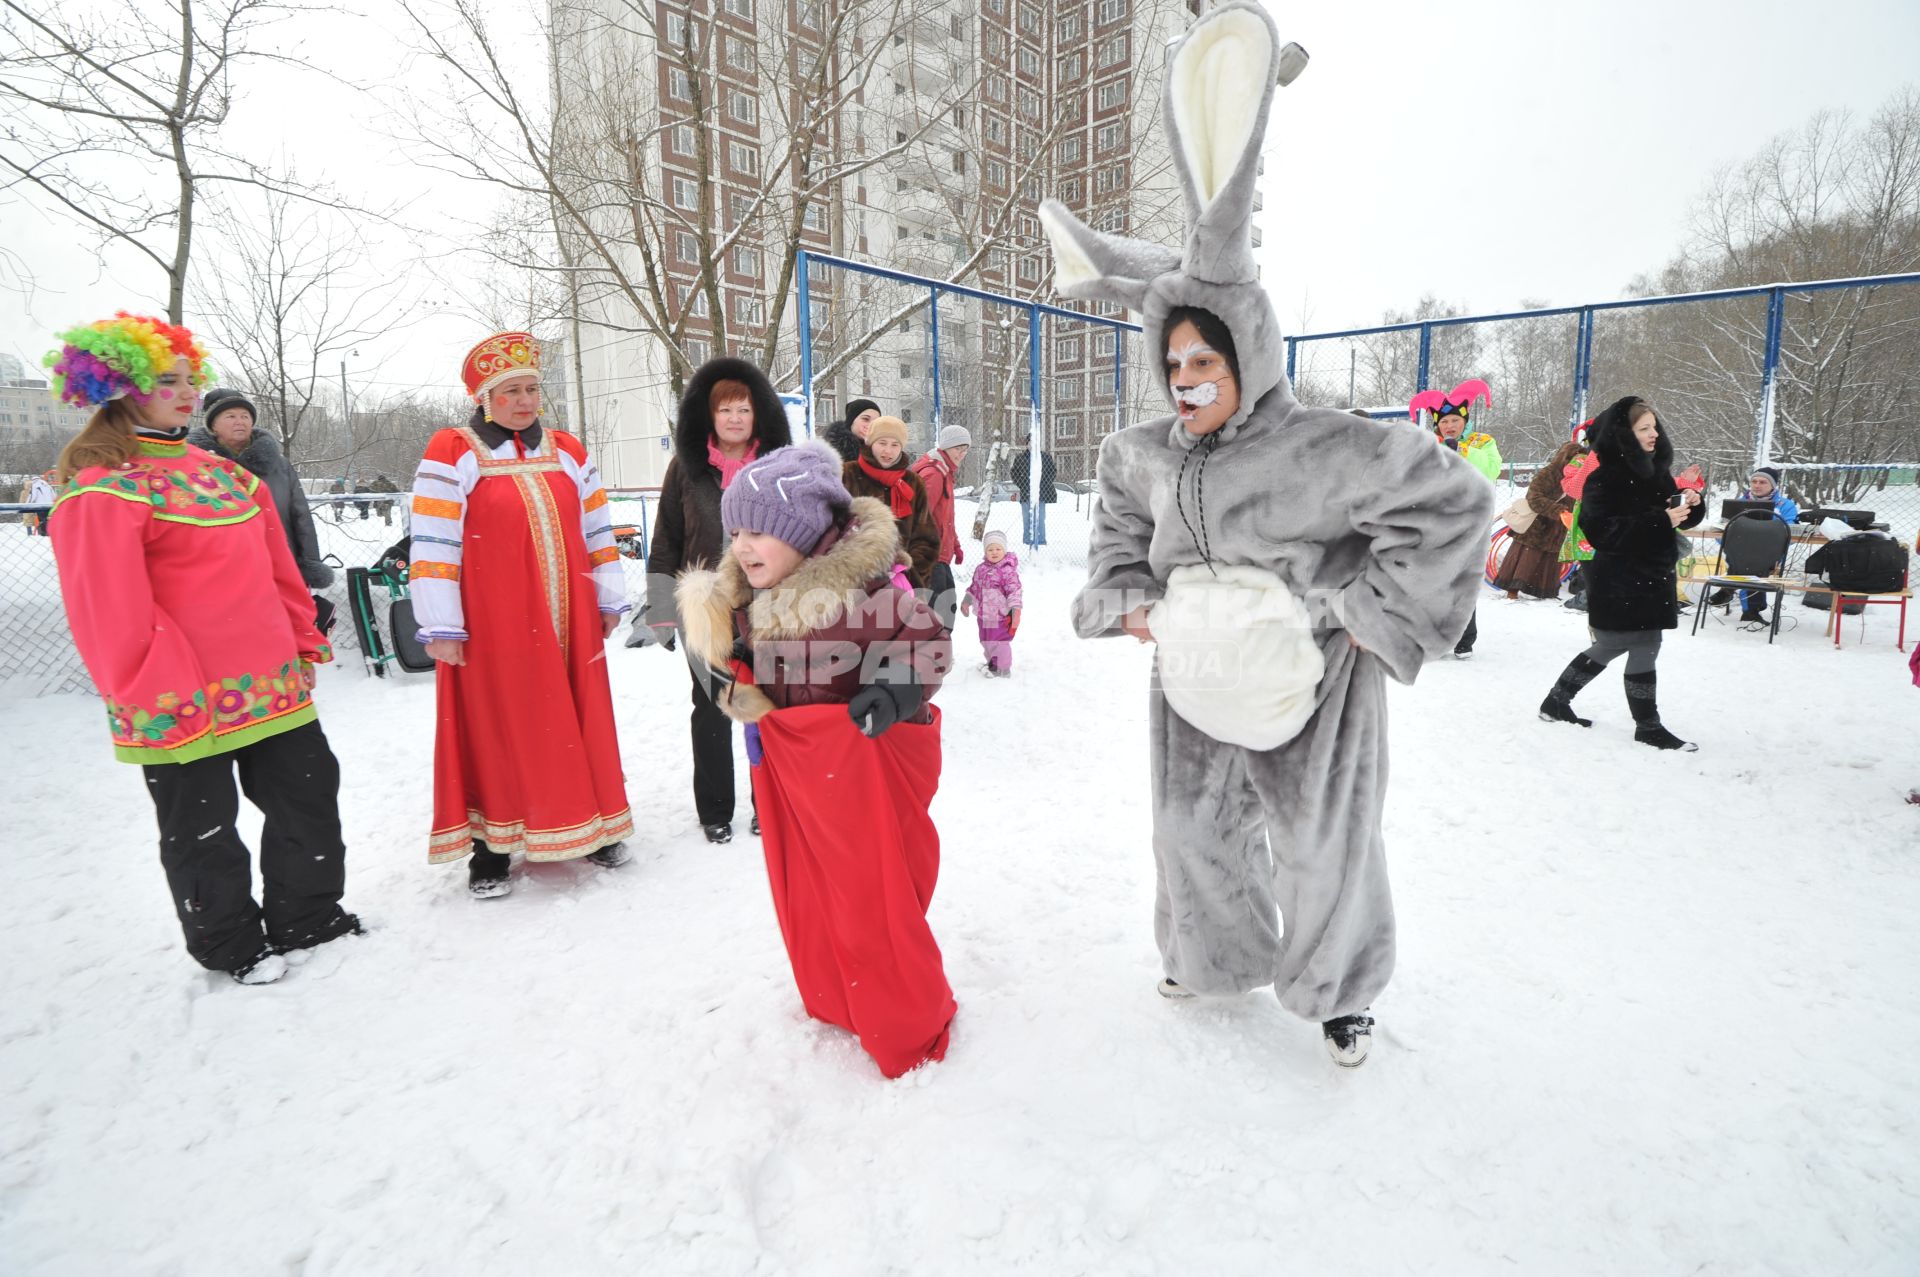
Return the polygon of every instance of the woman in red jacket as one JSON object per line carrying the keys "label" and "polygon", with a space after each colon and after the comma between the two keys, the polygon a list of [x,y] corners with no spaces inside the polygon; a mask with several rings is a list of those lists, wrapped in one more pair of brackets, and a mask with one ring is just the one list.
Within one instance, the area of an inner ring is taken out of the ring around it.
{"label": "woman in red jacket", "polygon": [[[184,442],[206,376],[203,352],[186,328],[125,313],[60,334],[63,348],[48,357],[54,389],[67,403],[98,409],[60,456],[54,552],[75,644],[107,705],[116,758],[142,766],[159,822],[161,860],[191,956],[247,985],[272,982],[286,971],[282,954],[361,930],[355,916],[341,909],[344,852],[338,809],[339,771],[312,704],[312,664],[332,659],[268,490],[249,472]],[[242,790],[265,815],[260,857],[264,904],[252,899],[250,854],[237,830],[236,765]]]}

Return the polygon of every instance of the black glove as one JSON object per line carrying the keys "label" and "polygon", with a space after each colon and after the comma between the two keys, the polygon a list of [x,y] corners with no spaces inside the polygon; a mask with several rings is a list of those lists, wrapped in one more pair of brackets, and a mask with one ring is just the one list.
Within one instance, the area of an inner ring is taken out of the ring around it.
{"label": "black glove", "polygon": [[869,738],[877,737],[895,725],[918,712],[925,700],[924,688],[916,682],[878,683],[862,687],[849,702],[850,715],[857,728]]}

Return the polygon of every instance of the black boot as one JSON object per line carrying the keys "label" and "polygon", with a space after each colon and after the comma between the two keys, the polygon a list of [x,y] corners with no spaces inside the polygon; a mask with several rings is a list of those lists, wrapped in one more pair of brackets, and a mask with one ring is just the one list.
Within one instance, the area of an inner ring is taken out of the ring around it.
{"label": "black boot", "polygon": [[731,841],[733,831],[730,822],[716,822],[702,826],[704,835],[709,843],[716,844],[725,844]]}
{"label": "black boot", "polygon": [[475,899],[486,899],[502,897],[511,893],[512,888],[509,876],[510,858],[509,854],[492,852],[483,841],[475,840],[469,862],[469,892]]}
{"label": "black boot", "polygon": [[1606,667],[1583,653],[1575,657],[1564,670],[1540,706],[1539,713],[1543,720],[1569,723],[1591,728],[1591,721],[1573,714],[1571,700]]}
{"label": "black boot", "polygon": [[1641,674],[1627,673],[1625,677],[1625,691],[1630,710],[1636,724],[1635,741],[1660,749],[1697,752],[1697,744],[1681,740],[1665,729],[1660,720],[1657,707],[1657,675],[1654,671]]}

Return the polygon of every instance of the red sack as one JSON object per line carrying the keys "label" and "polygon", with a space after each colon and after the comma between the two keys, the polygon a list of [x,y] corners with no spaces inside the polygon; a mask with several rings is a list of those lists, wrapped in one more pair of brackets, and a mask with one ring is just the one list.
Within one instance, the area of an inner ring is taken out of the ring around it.
{"label": "red sack", "polygon": [[938,876],[940,840],[927,810],[938,787],[941,759],[939,709],[931,725],[900,724],[872,740],[858,732],[844,704],[816,704],[772,711],[758,721],[764,760],[753,769],[753,785],[774,904],[798,988],[808,1015],[853,1031],[887,1078],[898,1077],[924,1061],[944,1059],[956,1006],[926,914]]}

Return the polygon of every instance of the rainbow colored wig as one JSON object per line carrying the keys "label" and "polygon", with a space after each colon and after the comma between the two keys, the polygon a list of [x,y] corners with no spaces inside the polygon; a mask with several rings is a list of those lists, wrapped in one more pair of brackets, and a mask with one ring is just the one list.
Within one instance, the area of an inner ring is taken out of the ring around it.
{"label": "rainbow colored wig", "polygon": [[144,404],[152,393],[160,375],[172,369],[177,358],[188,360],[190,381],[196,388],[206,386],[213,376],[204,352],[188,329],[153,317],[120,312],[111,318],[56,334],[62,348],[46,355],[42,363],[51,370],[52,389],[61,400],[76,407],[93,407],[127,395]]}

